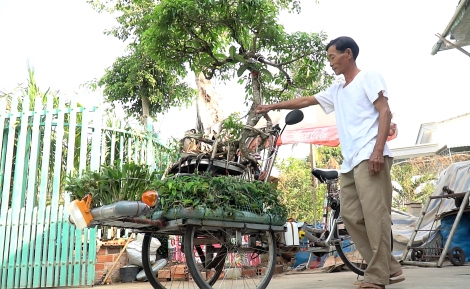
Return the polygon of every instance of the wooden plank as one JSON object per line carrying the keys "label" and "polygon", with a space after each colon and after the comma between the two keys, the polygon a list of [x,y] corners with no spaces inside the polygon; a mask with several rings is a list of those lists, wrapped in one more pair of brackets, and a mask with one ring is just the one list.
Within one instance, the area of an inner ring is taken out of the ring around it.
{"label": "wooden plank", "polygon": [[[20,130],[16,147],[15,168],[13,182],[13,192],[11,201],[12,215],[14,221],[18,222],[19,213],[20,209],[24,206],[24,199],[23,178],[25,162],[26,141],[29,119],[27,115],[23,115],[20,120]],[[23,113],[29,109],[29,99],[27,96],[23,101]],[[12,235],[13,239],[17,237],[16,235]],[[16,244],[14,248],[16,249]]]}
{"label": "wooden plank", "polygon": [[11,218],[11,209],[8,209],[7,212],[4,225],[6,230],[5,237],[5,245],[3,248],[2,252],[0,254],[1,257],[2,255],[5,261],[2,268],[2,274],[1,274],[3,277],[0,284],[0,288],[13,288],[13,280],[12,278],[8,279],[8,274],[11,269],[13,269],[13,264],[11,264],[7,263],[8,258],[9,254],[9,248],[10,234],[12,229]]}
{"label": "wooden plank", "polygon": [[79,171],[80,176],[84,169],[85,170],[87,165],[88,143],[88,126],[89,112],[85,110],[82,114],[81,134],[80,145],[79,169]]}
{"label": "wooden plank", "polygon": [[[72,267],[71,262],[73,246],[75,241],[71,236],[72,232],[74,232],[74,227],[69,224],[68,220],[69,214],[67,210],[63,210],[63,244],[61,251],[59,281],[59,286],[63,287],[71,284],[71,279],[69,280],[72,274],[71,271]],[[75,170],[74,164],[75,160],[75,145],[77,114],[77,103],[76,98],[72,98],[71,105],[70,103],[71,109],[69,115],[68,140],[67,145],[66,175],[70,175]],[[67,205],[70,201],[69,193],[65,191],[65,205]]]}
{"label": "wooden plank", "polygon": [[[0,124],[2,127],[2,132],[0,135],[0,179],[0,186],[2,185],[4,177],[4,172],[6,160],[6,156],[8,136],[7,130],[5,129],[7,126],[5,122],[6,120],[6,101],[3,97],[0,101]],[[6,214],[2,214],[3,206],[0,210],[0,248],[2,248],[4,243],[6,230],[4,224],[6,224]],[[4,254],[0,253],[0,272],[4,271],[3,270],[3,255]],[[0,198],[2,201],[4,197],[3,194],[3,189],[0,193]],[[0,274],[0,289],[2,286],[2,275],[4,274]]]}
{"label": "wooden plank", "polygon": [[146,137],[142,139],[140,151],[141,156],[140,161],[141,164],[145,164],[146,162],[147,154],[146,150],[147,146],[147,139]]}
{"label": "wooden plank", "polygon": [[152,134],[153,132],[153,124],[149,118],[147,118],[146,121],[146,132],[147,130],[146,139],[146,164],[150,166],[150,169],[152,172],[155,171],[155,166],[153,148]]}
{"label": "wooden plank", "polygon": [[[95,171],[99,170],[100,162],[100,148],[101,140],[100,136],[101,128],[101,117],[98,110],[93,113],[92,117],[92,121],[93,131],[91,137],[90,165],[90,169]],[[81,252],[79,255],[80,260],[81,272],[80,285],[86,284],[87,270],[87,266],[89,243],[89,229],[85,228],[83,231],[83,244]]]}
{"label": "wooden plank", "polygon": [[40,277],[40,281],[41,287],[53,287],[47,284],[52,284],[52,275],[50,274],[51,268],[53,264],[48,261],[48,254],[49,248],[48,246],[49,242],[54,242],[54,240],[50,240],[49,232],[51,228],[50,219],[51,210],[51,206],[47,206],[45,212],[44,224],[44,228],[43,241],[44,239],[42,254],[42,268]]}
{"label": "wooden plank", "polygon": [[[106,132],[104,132],[102,133],[101,134],[101,148],[100,161],[100,165],[104,165],[106,163],[106,159],[108,158],[106,149],[107,145],[107,136]],[[102,123],[104,123],[104,116],[102,116],[101,124]],[[102,132],[101,126],[100,124],[99,130]]]}
{"label": "wooden plank", "polygon": [[[2,225],[0,231],[0,248],[3,248],[3,252],[0,255],[0,268],[2,268],[2,273],[0,277],[0,285],[6,284],[7,274],[7,265],[10,237],[10,223],[7,218],[7,214],[9,210],[11,187],[10,188],[11,182],[14,148],[16,125],[16,117],[12,116],[8,119],[7,139],[4,140],[4,146],[6,143],[5,160],[2,174],[3,176],[2,201],[0,211],[0,224]],[[11,111],[16,112],[18,104],[18,98],[13,98],[11,105]],[[0,286],[0,288],[6,288],[1,286]]]}
{"label": "wooden plank", "polygon": [[75,244],[73,252],[74,256],[73,261],[73,272],[71,272],[73,277],[71,286],[76,286],[80,285],[80,277],[81,273],[83,274],[84,272],[80,272],[81,267],[80,264],[82,249],[82,242],[83,230],[80,230],[76,229],[75,232]]}
{"label": "wooden plank", "polygon": [[[95,271],[96,257],[96,228],[88,229],[88,231],[85,235],[85,243],[83,257],[85,258],[83,263],[82,272],[87,272],[87,282],[82,278],[82,284],[90,285],[90,286],[94,284]],[[95,129],[92,136],[92,144],[90,169],[93,170],[99,170],[100,166],[100,157],[104,159],[104,154],[100,156],[100,145],[105,145],[101,143],[102,130],[101,129],[103,117],[100,109],[97,109],[94,114],[94,125]],[[85,273],[81,276],[85,279]],[[86,251],[88,246],[88,252]]]}
{"label": "wooden plank", "polygon": [[134,163],[138,163],[139,161],[139,154],[140,142],[140,138],[139,140],[138,136],[134,136],[135,143],[134,148]]}
{"label": "wooden plank", "polygon": [[[7,277],[9,280],[13,280],[13,287],[15,288],[19,286],[21,265],[21,247],[23,238],[24,210],[25,195],[26,191],[24,187],[24,175],[26,163],[25,164],[26,154],[26,147],[30,148],[27,144],[28,127],[29,119],[26,113],[29,109],[29,97],[25,97],[22,104],[23,114],[20,123],[20,130],[16,147],[15,168],[13,182],[13,190],[11,203],[12,213],[12,222],[14,230],[11,233],[10,239],[16,241],[10,242],[9,264],[13,264],[13,268],[8,273]],[[22,222],[20,218],[23,218]]]}
{"label": "wooden plank", "polygon": [[127,147],[128,151],[127,160],[128,163],[132,162],[133,157],[132,148],[132,138],[130,137],[128,137]]}
{"label": "wooden plank", "polygon": [[[35,250],[31,250],[34,246],[34,239],[30,238],[35,235],[31,233],[35,228],[33,224],[36,224],[36,220],[32,219],[34,208],[36,204],[36,179],[38,171],[38,165],[37,167],[39,148],[39,133],[40,117],[38,113],[34,114],[30,137],[31,141],[30,146],[28,162],[30,164],[26,178],[23,178],[27,181],[26,188],[26,199],[25,224],[23,232],[23,240],[21,260],[22,265],[20,275],[21,273],[20,288],[29,288],[33,285],[31,283],[32,265],[31,253]],[[36,97],[34,107],[35,112],[41,112],[42,99],[40,97]],[[27,266],[22,266],[27,263]]]}
{"label": "wooden plank", "polygon": [[[75,229],[75,244],[73,252],[73,272],[69,272],[73,275],[71,286],[77,286],[81,285],[81,275],[86,272],[81,271],[81,261],[83,244],[82,242],[83,234],[85,230],[81,230]],[[88,140],[89,124],[89,120],[90,112],[86,110],[82,114],[81,134],[80,149],[79,174],[81,175],[87,166],[88,156]]]}
{"label": "wooden plank", "polygon": [[27,274],[21,274],[21,270],[24,268],[27,268],[27,263],[22,263],[22,255],[25,250],[28,254],[29,253],[28,249],[21,246],[23,238],[23,233],[25,225],[25,207],[22,207],[19,214],[18,236],[16,237],[17,242],[11,242],[14,243],[19,244],[14,254],[11,254],[12,250],[9,255],[16,255],[15,257],[16,259],[14,263],[15,265],[13,270],[14,272],[14,288],[20,288],[20,276],[21,278],[21,283],[26,283]]}
{"label": "wooden plank", "polygon": [[[70,105],[71,105],[71,109],[69,115],[68,138],[67,146],[67,150],[66,171],[67,175],[75,171],[74,163],[75,157],[75,145],[76,137],[77,115],[77,110],[79,110],[77,107],[77,102],[75,98],[73,98]],[[64,211],[67,212],[67,210]]]}
{"label": "wooden plank", "polygon": [[[42,268],[44,243],[44,237],[46,237],[48,228],[45,224],[46,206],[47,194],[49,175],[49,158],[51,149],[51,145],[50,141],[51,137],[52,120],[53,114],[46,114],[44,126],[44,134],[41,139],[42,150],[41,161],[41,171],[39,183],[39,193],[36,197],[39,199],[36,233],[35,252],[33,278],[33,288],[41,287],[41,276],[43,276]],[[46,110],[50,111],[53,107],[53,101],[52,97],[47,98]]]}
{"label": "wooden plank", "polygon": [[59,97],[59,112],[56,117],[57,125],[55,129],[55,141],[54,139],[55,146],[52,183],[52,193],[50,209],[49,236],[49,242],[44,244],[48,247],[47,262],[48,263],[46,275],[47,275],[46,287],[54,287],[54,273],[55,269],[56,253],[60,252],[60,243],[58,240],[58,222],[57,224],[58,217],[59,199],[61,194],[60,189],[62,162],[64,127],[63,128],[64,121],[65,97]]}
{"label": "wooden plank", "polygon": [[[0,99],[0,125],[3,129],[1,130],[0,139],[0,152],[3,152],[4,146],[4,129],[6,126],[5,122],[6,118],[5,116],[6,114],[6,102],[5,98],[1,98],[3,99]],[[3,182],[3,166],[4,162],[2,161],[0,164],[0,187]],[[0,192],[0,197],[1,199],[2,192]]]}
{"label": "wooden plank", "polygon": [[116,133],[113,129],[111,132],[110,130],[111,136],[111,140],[110,157],[110,165],[114,164],[115,156],[116,137]]}
{"label": "wooden plank", "polygon": [[60,257],[59,278],[59,282],[58,287],[63,287],[67,286],[67,278],[69,273],[67,269],[69,268],[69,257],[68,259],[69,252],[69,248],[73,246],[74,240],[70,240],[71,228],[73,228],[68,221],[68,214],[67,210],[63,210],[62,219],[62,245]]}
{"label": "wooden plank", "polygon": [[106,164],[106,160],[109,156],[106,150],[107,144],[107,139],[106,134],[102,134],[101,139],[101,150],[100,161],[100,165],[104,165]]}
{"label": "wooden plank", "polygon": [[[17,268],[18,268],[19,272],[15,273],[15,277],[18,276],[20,284],[17,285],[20,287],[25,288],[27,280],[28,272],[28,263],[29,247],[31,231],[31,211],[27,212],[25,207],[23,207],[24,213],[22,214],[23,218],[23,221],[19,220],[22,224],[19,230],[19,234],[22,236],[18,238],[18,248],[21,250],[17,252],[16,263],[19,264]],[[23,185],[24,191],[23,196],[26,196],[26,192],[28,181],[27,177],[30,165],[29,161],[31,154],[31,131],[28,127],[28,131],[26,137],[26,154],[25,156],[26,164],[23,169]],[[25,200],[21,201],[24,202],[26,206]],[[31,199],[29,202],[31,203]]]}
{"label": "wooden plank", "polygon": [[35,268],[34,260],[35,252],[34,239],[35,241],[36,235],[37,219],[38,213],[37,211],[38,207],[34,207],[32,212],[31,233],[32,238],[31,239],[31,244],[29,249],[28,268],[27,279],[27,283],[26,288],[33,288],[33,271]]}
{"label": "wooden plank", "polygon": [[79,255],[79,260],[81,268],[80,285],[82,285],[86,284],[86,272],[87,266],[86,266],[88,251],[88,246],[89,242],[88,237],[89,231],[88,227],[83,230],[82,237],[82,241],[83,243],[81,251]]}
{"label": "wooden plank", "polygon": [[101,155],[100,156],[101,136],[101,123],[102,119],[101,110],[97,109],[93,114],[93,125],[94,129],[92,134],[91,145],[91,154],[90,169],[94,171],[99,170],[100,165],[100,161]]}
{"label": "wooden plank", "polygon": [[67,276],[66,280],[68,288],[69,287],[71,287],[73,283],[73,278],[72,280],[73,275],[74,263],[74,258],[75,246],[76,238],[75,240],[76,232],[76,227],[71,225],[70,231],[69,234],[70,238],[68,239],[70,240],[69,247],[68,259],[67,266],[68,264],[67,272]]}
{"label": "wooden plank", "polygon": [[55,253],[54,264],[53,268],[54,270],[53,274],[54,276],[53,287],[59,287],[59,276],[61,265],[62,258],[61,257],[62,247],[67,247],[68,244],[64,242],[64,232],[63,228],[64,224],[63,213],[63,205],[60,205],[58,209],[58,214],[56,218],[57,233]]}
{"label": "wooden plank", "polygon": [[[125,150],[124,143],[124,134],[120,133],[120,141],[119,143],[120,147],[119,156],[120,164],[120,168],[122,168],[122,165],[124,161],[124,148]],[[124,128],[124,124],[123,121],[120,121],[120,128],[122,129]]]}

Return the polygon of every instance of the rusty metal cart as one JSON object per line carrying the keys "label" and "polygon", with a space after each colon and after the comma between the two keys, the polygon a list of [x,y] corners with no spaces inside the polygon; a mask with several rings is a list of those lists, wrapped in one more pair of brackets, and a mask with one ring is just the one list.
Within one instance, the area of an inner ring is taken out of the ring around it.
{"label": "rusty metal cart", "polygon": [[[468,204],[470,195],[470,191],[463,193],[455,193],[447,187],[443,187],[444,194],[437,196],[430,196],[426,204],[423,208],[420,217],[403,254],[401,259],[403,265],[412,265],[428,267],[441,267],[446,259],[447,258],[453,265],[458,266],[465,264],[465,254],[461,247],[456,246],[451,248],[451,243],[456,231],[457,227]],[[452,198],[456,201],[456,206],[460,207],[447,239],[443,247],[442,246],[443,242],[439,235],[439,231],[443,229],[435,228],[434,227],[438,220],[437,212],[434,219],[433,226],[429,229],[420,229],[424,217],[432,200],[439,199],[439,207],[444,199]],[[429,240],[434,240],[428,242],[422,246],[414,247],[412,245],[417,234],[419,231],[428,231],[430,236]],[[405,259],[411,250],[411,261],[405,260]],[[430,261],[434,259],[438,260],[435,263]],[[430,237],[433,233],[434,238]]]}

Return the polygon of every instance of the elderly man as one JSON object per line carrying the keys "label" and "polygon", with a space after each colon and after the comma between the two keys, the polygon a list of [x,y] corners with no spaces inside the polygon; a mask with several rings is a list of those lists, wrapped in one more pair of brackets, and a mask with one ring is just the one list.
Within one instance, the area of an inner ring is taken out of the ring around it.
{"label": "elderly man", "polygon": [[271,110],[284,109],[298,109],[313,105],[320,105],[326,113],[336,111],[336,119],[341,146],[344,159],[341,170],[341,215],[348,231],[355,243],[356,247],[367,262],[364,279],[359,288],[385,288],[386,285],[403,281],[401,266],[391,254],[391,213],[392,189],[390,173],[393,157],[391,152],[386,143],[387,138],[390,132],[391,113],[388,103],[388,94],[385,82],[378,72],[361,70],[356,66],[356,59],[359,53],[359,47],[351,37],[340,37],[331,41],[327,46],[327,53],[330,65],[336,75],[344,75],[345,82],[336,84],[313,96],[298,98],[278,103],[258,106],[255,113],[266,113]]}

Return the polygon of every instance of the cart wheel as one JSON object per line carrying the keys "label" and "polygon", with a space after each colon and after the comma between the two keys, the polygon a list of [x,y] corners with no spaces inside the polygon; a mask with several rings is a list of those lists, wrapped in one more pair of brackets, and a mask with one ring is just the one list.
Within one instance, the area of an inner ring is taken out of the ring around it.
{"label": "cart wheel", "polygon": [[451,263],[455,266],[460,266],[464,265],[465,261],[465,254],[463,250],[459,247],[455,246],[457,247],[450,248],[452,249],[448,252],[448,256]]}
{"label": "cart wheel", "polygon": [[414,261],[421,261],[424,255],[424,251],[420,249],[412,249],[411,256],[411,260]]}
{"label": "cart wheel", "polygon": [[[222,288],[244,288],[263,289],[267,287],[273,275],[276,264],[276,249],[274,235],[272,231],[259,231],[248,232],[235,228],[206,227],[202,228],[198,226],[187,225],[184,240],[185,245],[184,248],[188,270],[198,287],[202,289]],[[213,278],[208,280],[207,276]]]}
{"label": "cart wheel", "polygon": [[[189,279],[189,276],[185,267],[184,262],[175,260],[170,256],[166,256],[165,260],[166,265],[159,270],[155,270],[155,266],[158,262],[152,265],[150,261],[150,246],[152,245],[151,241],[153,237],[153,233],[146,232],[142,244],[142,262],[145,274],[151,286],[155,289],[198,289],[197,285]],[[184,254],[179,252],[180,256],[184,261]],[[168,244],[162,244],[163,246]]]}

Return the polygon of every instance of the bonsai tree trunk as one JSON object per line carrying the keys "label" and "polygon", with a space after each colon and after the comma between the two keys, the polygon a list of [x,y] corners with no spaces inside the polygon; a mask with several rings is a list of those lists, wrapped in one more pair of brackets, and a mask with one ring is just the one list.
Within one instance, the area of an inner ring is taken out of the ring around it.
{"label": "bonsai tree trunk", "polygon": [[[261,86],[259,80],[259,71],[251,71],[253,98],[253,101],[247,116],[247,120],[246,125],[252,127],[254,127],[258,122],[262,115],[255,114],[256,107],[262,103]],[[258,162],[254,158],[249,155],[249,150],[245,143],[248,138],[255,133],[249,129],[244,129],[242,133],[241,137],[239,141],[239,148],[241,152],[243,157],[249,161],[253,166],[257,166]],[[266,138],[265,136],[261,136],[261,143],[265,142]]]}
{"label": "bonsai tree trunk", "polygon": [[148,97],[147,96],[143,96],[141,97],[142,105],[142,123],[145,127],[146,121],[146,120],[149,116],[150,111],[150,101]]}
{"label": "bonsai tree trunk", "polygon": [[218,133],[223,121],[225,117],[223,110],[220,106],[221,100],[219,96],[214,89],[210,80],[206,79],[203,73],[200,73],[196,80],[197,85],[198,89],[198,95],[196,103],[197,111],[197,122],[196,126],[198,131],[204,134],[205,137],[212,139]]}

